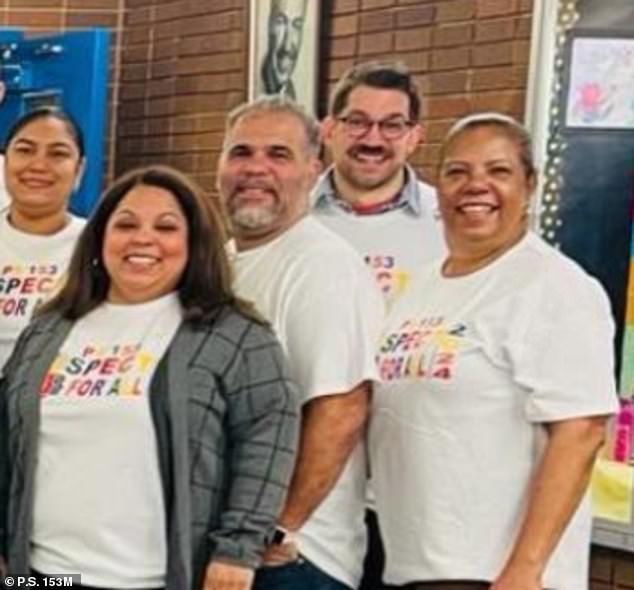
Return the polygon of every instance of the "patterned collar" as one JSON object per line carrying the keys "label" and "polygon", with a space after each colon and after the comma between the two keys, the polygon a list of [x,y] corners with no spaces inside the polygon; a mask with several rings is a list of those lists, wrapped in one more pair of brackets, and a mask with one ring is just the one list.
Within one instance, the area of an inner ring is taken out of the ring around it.
{"label": "patterned collar", "polygon": [[405,165],[405,182],[400,193],[388,201],[368,211],[363,211],[358,212],[349,204],[338,196],[335,187],[333,177],[333,166],[329,167],[319,179],[312,193],[313,206],[317,209],[324,209],[332,206],[336,206],[352,214],[381,214],[396,209],[402,209],[414,216],[420,216],[422,212],[419,188],[415,172],[410,166]]}

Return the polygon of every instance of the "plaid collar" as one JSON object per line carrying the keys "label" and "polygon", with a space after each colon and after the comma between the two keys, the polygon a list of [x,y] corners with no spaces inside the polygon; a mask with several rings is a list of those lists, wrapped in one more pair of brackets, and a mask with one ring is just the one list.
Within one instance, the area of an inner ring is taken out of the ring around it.
{"label": "plaid collar", "polygon": [[318,181],[313,191],[313,201],[315,209],[327,208],[331,206],[337,206],[347,212],[357,215],[370,215],[381,214],[396,209],[403,209],[413,216],[421,216],[421,209],[420,194],[416,174],[410,166],[405,165],[405,182],[400,192],[391,199],[385,202],[367,207],[354,207],[338,196],[334,182],[333,174],[334,170],[332,166],[327,169]]}

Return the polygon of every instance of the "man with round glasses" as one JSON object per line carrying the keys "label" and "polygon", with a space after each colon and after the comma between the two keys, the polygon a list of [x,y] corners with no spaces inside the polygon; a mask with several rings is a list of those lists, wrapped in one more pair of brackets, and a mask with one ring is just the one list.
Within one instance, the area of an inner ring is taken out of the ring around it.
{"label": "man with round glasses", "polygon": [[422,129],[419,123],[421,103],[413,77],[404,67],[396,63],[367,62],[354,67],[344,74],[334,90],[322,129],[325,143],[330,152],[333,164],[322,177],[313,192],[314,214],[323,222],[350,242],[363,256],[372,269],[389,306],[407,289],[413,274],[419,270],[423,263],[442,254],[444,247],[440,224],[437,219],[435,191],[432,187],[418,180],[414,171],[406,162],[421,142]]}
{"label": "man with round glasses", "polygon": [[[425,263],[443,253],[445,248],[440,223],[436,214],[436,196],[433,188],[417,179],[416,172],[406,163],[421,141],[422,131],[419,121],[421,103],[413,77],[403,66],[393,63],[369,62],[352,67],[339,81],[330,100],[329,113],[322,125],[324,141],[331,154],[333,165],[324,173],[313,192],[314,215],[357,249],[371,268],[389,306],[408,289],[414,274],[419,272]],[[383,566],[382,551],[374,513],[369,511],[367,517],[369,543],[360,590],[374,590],[383,587],[380,580]]]}

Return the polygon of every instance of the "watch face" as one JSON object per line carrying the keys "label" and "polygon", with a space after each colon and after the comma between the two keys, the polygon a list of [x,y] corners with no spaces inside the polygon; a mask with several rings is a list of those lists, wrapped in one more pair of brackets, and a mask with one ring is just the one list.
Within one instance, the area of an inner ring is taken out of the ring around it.
{"label": "watch face", "polygon": [[280,528],[276,528],[273,535],[272,539],[271,544],[278,545],[284,544],[283,543],[286,536],[286,531]]}

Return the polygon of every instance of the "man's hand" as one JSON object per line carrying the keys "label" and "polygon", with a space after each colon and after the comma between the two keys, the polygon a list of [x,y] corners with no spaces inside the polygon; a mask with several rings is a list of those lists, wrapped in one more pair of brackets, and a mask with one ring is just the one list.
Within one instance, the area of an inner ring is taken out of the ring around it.
{"label": "man's hand", "polygon": [[211,562],[207,567],[203,586],[203,590],[250,590],[252,585],[254,574],[252,569],[241,566],[219,562]]}
{"label": "man's hand", "polygon": [[299,556],[299,552],[295,543],[289,542],[290,543],[274,544],[268,546],[263,556],[263,565],[270,566],[281,566],[296,561]]}

